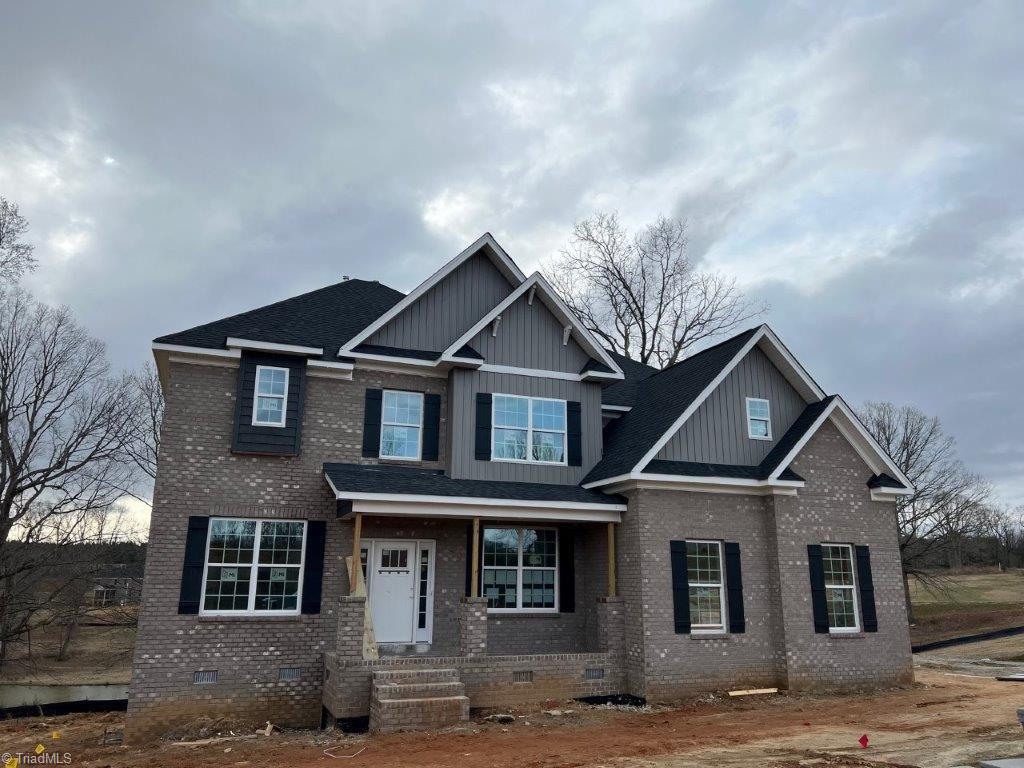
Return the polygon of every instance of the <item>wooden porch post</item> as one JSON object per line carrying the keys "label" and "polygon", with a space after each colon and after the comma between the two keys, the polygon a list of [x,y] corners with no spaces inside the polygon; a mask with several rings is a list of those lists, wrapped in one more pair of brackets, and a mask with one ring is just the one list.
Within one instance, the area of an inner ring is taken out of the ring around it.
{"label": "wooden porch post", "polygon": [[616,597],[617,587],[616,558],[615,531],[615,524],[610,521],[607,525],[607,548],[608,552],[607,585],[607,597]]}
{"label": "wooden porch post", "polygon": [[354,593],[358,584],[358,574],[361,567],[361,558],[360,554],[361,546],[361,536],[362,514],[357,512],[354,516],[353,548],[352,563],[352,571],[349,575],[351,592]]}
{"label": "wooden porch post", "polygon": [[479,569],[480,557],[479,546],[480,524],[480,518],[474,516],[473,521],[471,555],[472,559],[471,568],[471,582],[470,597],[477,597],[479,594]]}

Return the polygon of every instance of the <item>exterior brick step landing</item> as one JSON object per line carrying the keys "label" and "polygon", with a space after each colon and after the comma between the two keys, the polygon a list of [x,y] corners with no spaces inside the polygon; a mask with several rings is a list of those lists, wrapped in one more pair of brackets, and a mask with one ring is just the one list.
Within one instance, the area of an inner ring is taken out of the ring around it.
{"label": "exterior brick step landing", "polygon": [[374,672],[370,707],[369,730],[377,734],[405,730],[437,729],[469,720],[469,700],[455,670],[403,670]]}

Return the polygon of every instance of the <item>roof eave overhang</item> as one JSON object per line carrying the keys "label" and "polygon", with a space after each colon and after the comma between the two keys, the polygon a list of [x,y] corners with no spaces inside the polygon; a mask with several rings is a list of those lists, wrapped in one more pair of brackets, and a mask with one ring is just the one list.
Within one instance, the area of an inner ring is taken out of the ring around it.
{"label": "roof eave overhang", "polygon": [[764,480],[707,476],[688,476],[641,472],[632,472],[584,484],[584,488],[600,490],[607,493],[617,493],[638,488],[760,495],[792,495],[805,486],[805,482],[773,479]]}

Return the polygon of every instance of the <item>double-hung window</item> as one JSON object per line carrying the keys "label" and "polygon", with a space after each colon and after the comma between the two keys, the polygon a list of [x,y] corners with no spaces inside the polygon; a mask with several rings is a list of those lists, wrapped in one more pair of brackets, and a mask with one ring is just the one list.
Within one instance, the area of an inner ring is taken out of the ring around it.
{"label": "double-hung window", "polygon": [[537,463],[566,464],[566,401],[562,400],[495,394],[493,398],[492,431],[492,459],[499,461],[513,461]]}
{"label": "double-hung window", "polygon": [[746,406],[748,429],[748,438],[753,439],[768,440],[772,439],[771,428],[770,403],[767,399],[753,398],[746,398]]}
{"label": "double-hung window", "polygon": [[557,530],[544,528],[485,528],[483,536],[483,561],[482,596],[487,598],[488,608],[495,611],[557,611],[556,599],[558,556]]}
{"label": "double-hung window", "polygon": [[723,608],[725,600],[724,590],[722,546],[720,541],[694,541],[690,540],[686,542],[687,563],[687,572],[691,629],[694,633],[707,632],[719,632],[725,629]]}
{"label": "double-hung window", "polygon": [[385,458],[419,460],[421,456],[423,409],[424,397],[422,393],[385,390],[383,396],[381,438],[379,456]]}
{"label": "double-hung window", "polygon": [[822,560],[824,575],[827,617],[830,632],[859,632],[859,621],[856,606],[856,589],[853,565],[853,547],[845,544],[822,544]]}
{"label": "double-hung window", "polygon": [[281,427],[285,426],[286,421],[289,372],[287,368],[257,365],[256,369],[252,424],[256,426],[266,426]]}
{"label": "double-hung window", "polygon": [[299,611],[306,526],[305,521],[237,519],[214,518],[210,522],[204,580],[202,613],[241,613],[264,614],[295,613]]}

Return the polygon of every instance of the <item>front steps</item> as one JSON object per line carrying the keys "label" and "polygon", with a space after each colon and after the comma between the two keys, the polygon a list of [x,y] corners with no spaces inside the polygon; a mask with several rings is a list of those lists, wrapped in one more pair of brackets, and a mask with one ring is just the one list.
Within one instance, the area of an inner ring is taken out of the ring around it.
{"label": "front steps", "polygon": [[469,699],[455,669],[401,669],[403,670],[374,671],[370,704],[369,730],[374,733],[384,733],[405,730],[436,729],[469,720]]}

